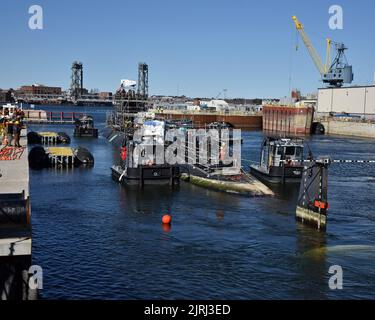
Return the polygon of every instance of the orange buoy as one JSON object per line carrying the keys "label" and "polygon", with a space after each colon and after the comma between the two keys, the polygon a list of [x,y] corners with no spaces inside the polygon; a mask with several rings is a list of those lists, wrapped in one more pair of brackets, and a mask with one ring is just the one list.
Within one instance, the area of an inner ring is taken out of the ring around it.
{"label": "orange buoy", "polygon": [[170,215],[167,214],[162,217],[162,222],[163,224],[167,224],[167,225],[171,224],[171,221],[172,219]]}

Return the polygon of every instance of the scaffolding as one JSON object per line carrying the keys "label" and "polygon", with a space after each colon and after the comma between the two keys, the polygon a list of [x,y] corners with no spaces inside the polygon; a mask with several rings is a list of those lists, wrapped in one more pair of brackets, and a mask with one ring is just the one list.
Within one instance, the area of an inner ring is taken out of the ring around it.
{"label": "scaffolding", "polygon": [[147,104],[148,100],[148,65],[145,63],[139,63],[138,68],[138,87],[137,92],[133,89],[126,90],[126,88],[122,85],[116,92],[114,96],[114,108],[113,112],[107,113],[107,125],[123,132],[128,132],[128,130],[132,128],[133,121],[139,112],[146,112],[148,108]]}

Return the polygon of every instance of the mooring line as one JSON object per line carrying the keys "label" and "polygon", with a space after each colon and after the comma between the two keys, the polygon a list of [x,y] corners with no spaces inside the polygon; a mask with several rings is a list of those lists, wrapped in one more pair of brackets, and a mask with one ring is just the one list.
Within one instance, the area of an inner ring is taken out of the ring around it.
{"label": "mooring line", "polygon": [[306,160],[282,160],[279,162],[288,163],[311,163],[316,162],[335,163],[375,163],[375,160],[351,160],[335,159],[323,158],[325,159]]}

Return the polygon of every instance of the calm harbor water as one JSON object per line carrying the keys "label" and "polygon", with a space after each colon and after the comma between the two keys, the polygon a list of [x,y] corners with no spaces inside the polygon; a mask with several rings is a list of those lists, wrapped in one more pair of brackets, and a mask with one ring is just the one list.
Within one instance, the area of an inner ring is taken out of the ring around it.
{"label": "calm harbor water", "polygon": [[[375,197],[375,164],[352,165],[346,164],[332,165],[329,171],[329,195],[330,207],[327,233],[320,233],[295,221],[294,215],[298,189],[277,190],[276,198],[250,198],[207,190],[184,183],[177,189],[147,187],[141,192],[137,187],[125,188],[111,179],[110,167],[120,152],[105,139],[72,138],[71,146],[86,146],[95,156],[95,167],[88,169],[31,171],[32,224],[33,228],[33,263],[42,266],[44,274],[44,289],[40,291],[43,299],[292,299],[314,299],[375,298],[375,208],[373,204]],[[330,155],[337,159],[375,159],[375,140],[326,136],[314,136],[308,142],[315,156]],[[263,136],[261,132],[244,132],[243,158],[257,161]],[[329,275],[328,270],[331,265],[341,265],[344,272],[344,290],[330,290],[328,284]],[[108,108],[81,107],[74,109],[94,115],[98,128],[103,128]],[[31,126],[31,130],[48,130],[65,131],[72,136],[73,126]],[[172,229],[167,233],[161,226],[161,216],[169,212],[173,217]]]}

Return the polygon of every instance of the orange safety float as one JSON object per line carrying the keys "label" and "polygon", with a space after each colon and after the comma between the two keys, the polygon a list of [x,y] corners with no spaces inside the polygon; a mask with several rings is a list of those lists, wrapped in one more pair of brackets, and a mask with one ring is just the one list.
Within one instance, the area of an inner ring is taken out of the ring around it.
{"label": "orange safety float", "polygon": [[172,220],[171,216],[167,214],[163,216],[162,219],[162,223],[166,225],[170,225]]}

